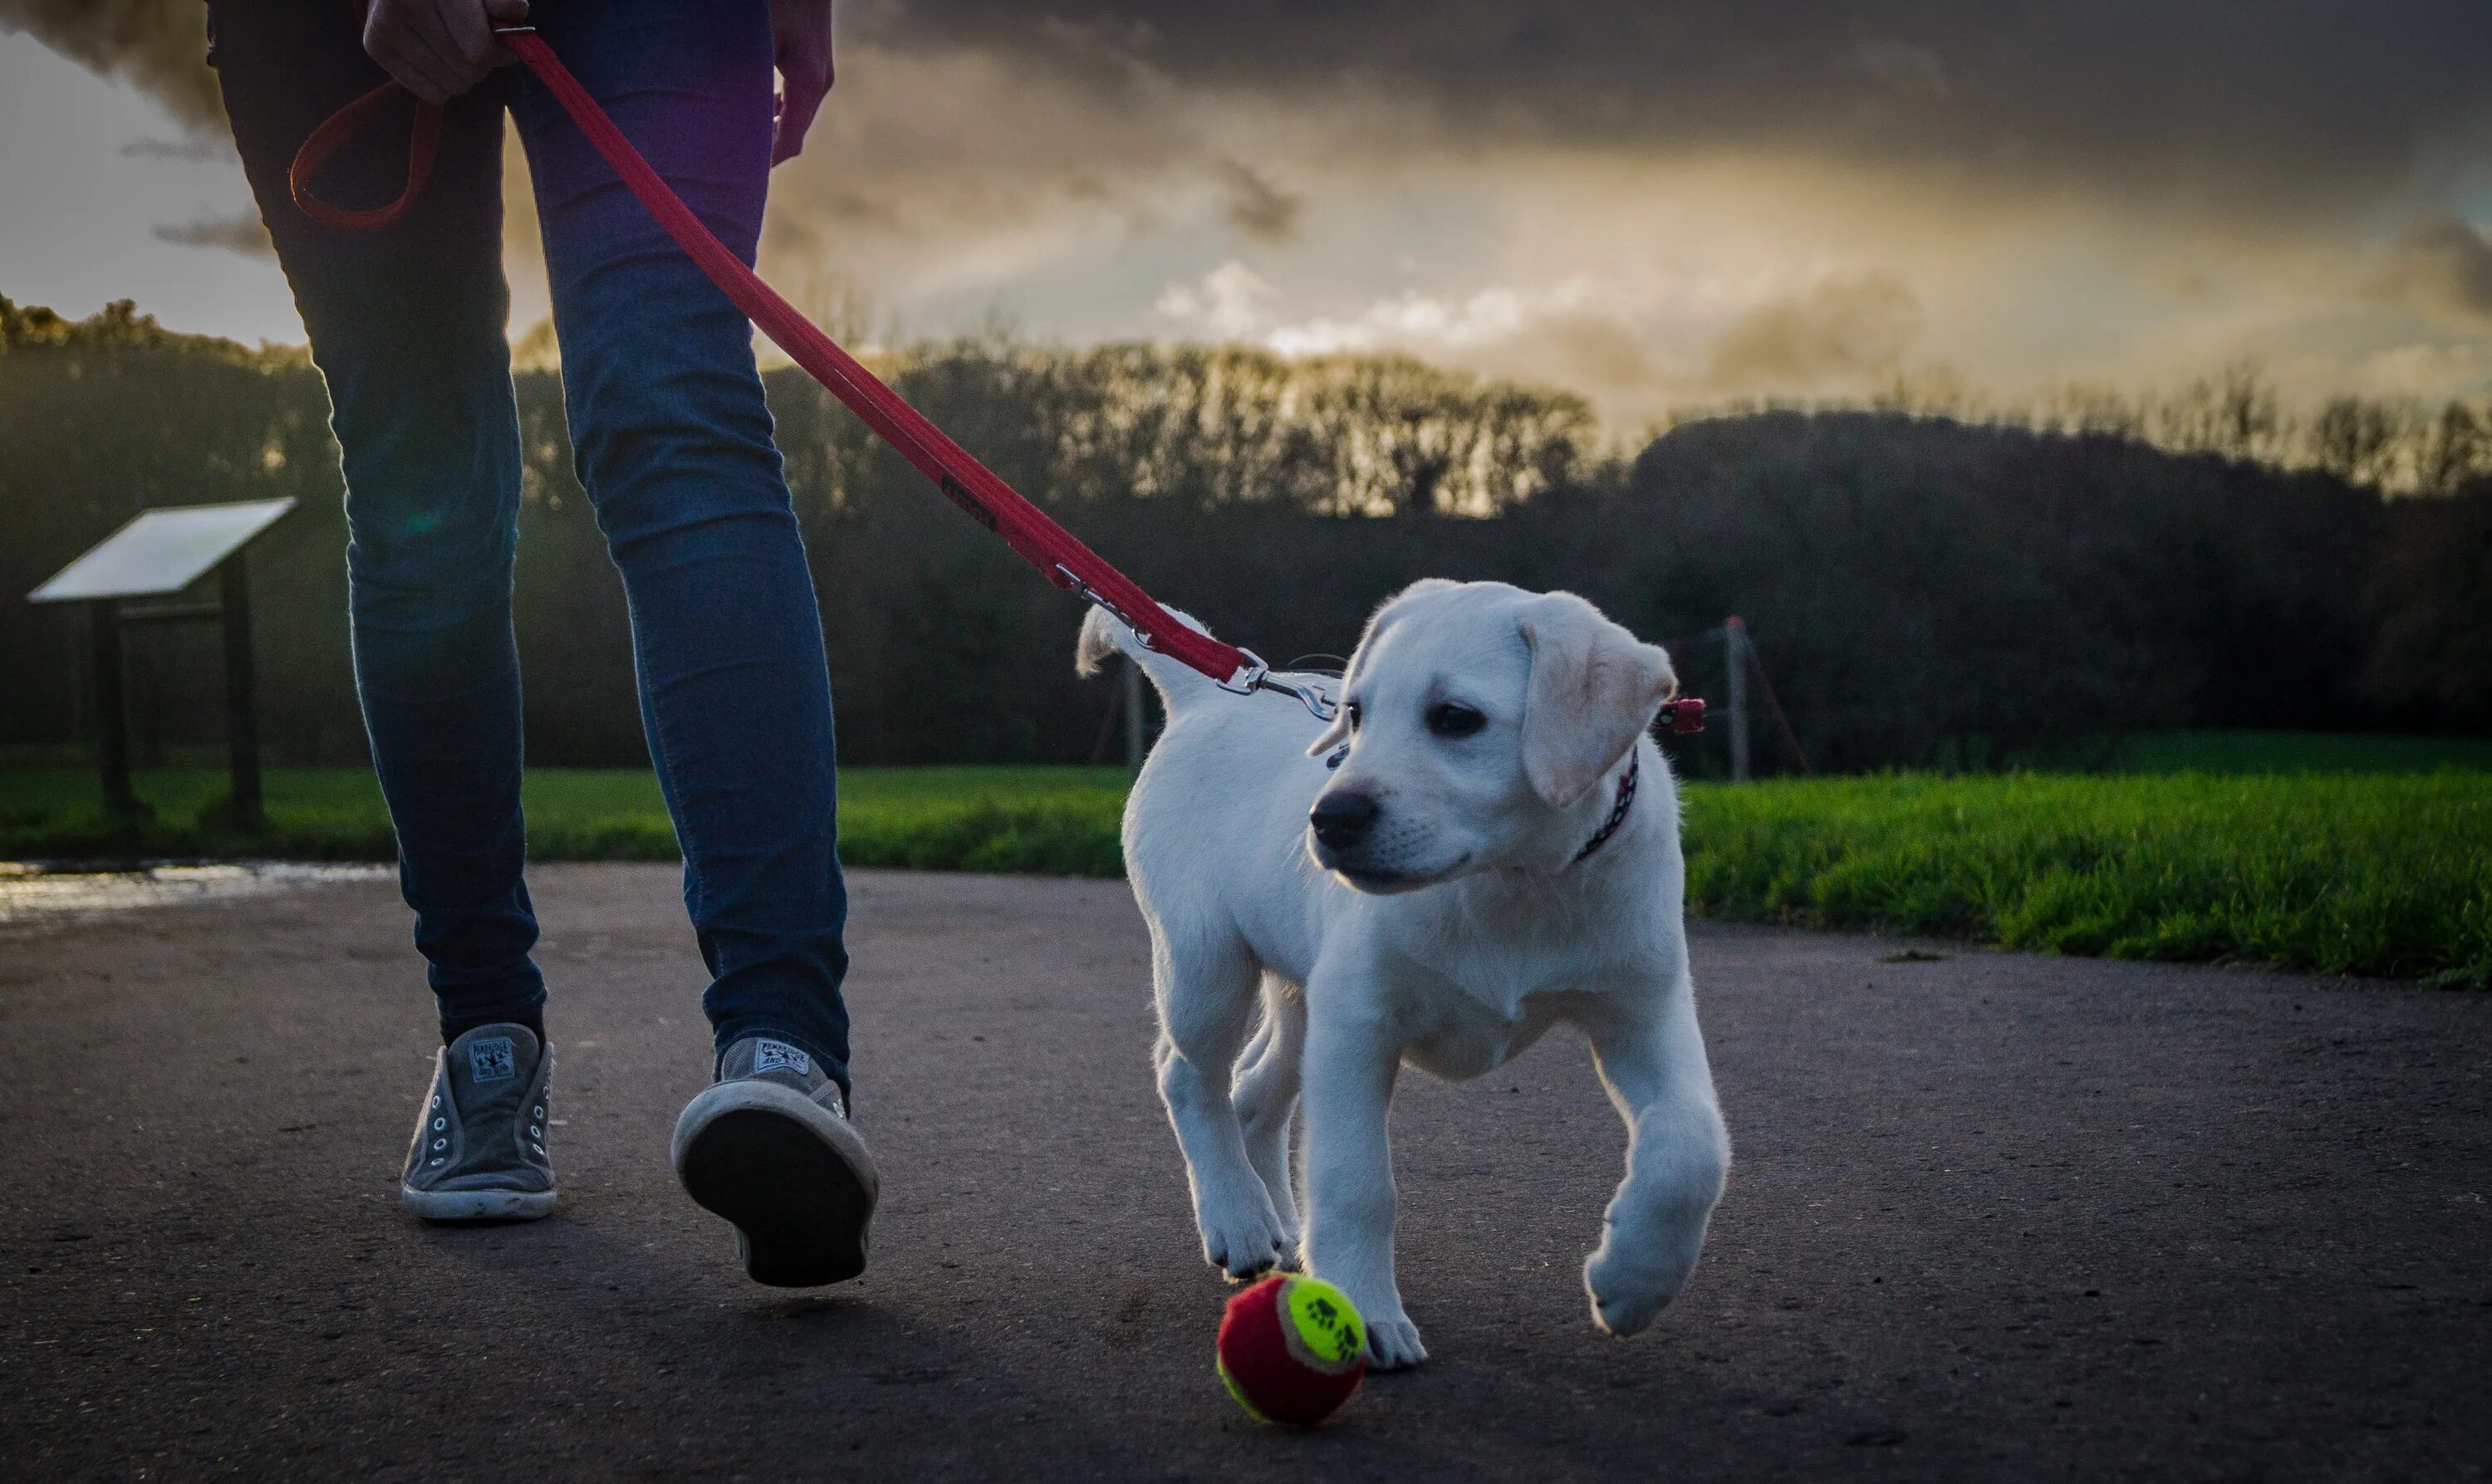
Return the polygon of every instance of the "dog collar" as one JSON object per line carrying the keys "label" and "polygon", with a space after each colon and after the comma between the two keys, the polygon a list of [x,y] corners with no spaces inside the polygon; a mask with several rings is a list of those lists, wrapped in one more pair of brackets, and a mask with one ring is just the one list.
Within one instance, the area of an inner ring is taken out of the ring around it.
{"label": "dog collar", "polygon": [[1579,864],[1599,850],[1622,825],[1629,812],[1637,791],[1640,770],[1640,746],[1631,752],[1630,766],[1618,783],[1614,806],[1601,827],[1571,860],[1569,866]]}

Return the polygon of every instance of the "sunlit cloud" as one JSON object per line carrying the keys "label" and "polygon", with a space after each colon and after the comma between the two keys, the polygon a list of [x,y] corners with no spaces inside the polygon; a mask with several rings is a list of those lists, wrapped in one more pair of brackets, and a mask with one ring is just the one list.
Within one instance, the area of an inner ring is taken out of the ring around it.
{"label": "sunlit cloud", "polygon": [[1170,284],[1153,305],[1157,312],[1180,326],[1199,330],[1216,341],[1269,339],[1267,307],[1277,292],[1243,263],[1231,260],[1211,271],[1197,284]]}

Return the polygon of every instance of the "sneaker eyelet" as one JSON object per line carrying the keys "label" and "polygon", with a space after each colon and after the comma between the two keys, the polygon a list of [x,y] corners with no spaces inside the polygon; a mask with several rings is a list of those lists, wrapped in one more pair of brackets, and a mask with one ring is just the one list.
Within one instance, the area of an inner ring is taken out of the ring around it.
{"label": "sneaker eyelet", "polygon": [[432,1121],[432,1127],[436,1132],[443,1130],[446,1126],[446,1117],[435,1117]]}
{"label": "sneaker eyelet", "polygon": [[428,1161],[430,1167],[437,1167],[445,1163],[444,1157],[436,1156]]}
{"label": "sneaker eyelet", "polygon": [[435,1150],[446,1148],[446,1138],[438,1138],[432,1143],[432,1146]]}

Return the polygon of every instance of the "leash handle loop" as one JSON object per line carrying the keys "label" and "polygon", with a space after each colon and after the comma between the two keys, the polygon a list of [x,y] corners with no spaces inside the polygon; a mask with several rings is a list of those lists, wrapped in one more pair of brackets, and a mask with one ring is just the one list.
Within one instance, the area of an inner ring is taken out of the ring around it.
{"label": "leash handle loop", "polygon": [[[758,328],[965,512],[993,531],[1057,587],[1073,590],[1128,622],[1147,643],[1231,690],[1268,689],[1265,668],[1250,654],[1180,621],[1134,581],[1090,549],[960,446],[769,287],[712,233],[670,189],[532,28],[497,28],[497,36],[547,88],[653,218]],[[321,202],[309,189],[310,176],[371,115],[398,86],[392,82],[355,101],[316,129],[294,160],[288,178],[296,201],[315,222],[355,230],[396,222],[419,193],[433,162],[440,125],[439,109],[420,105],[410,148],[407,187],[397,203],[368,211],[345,211]]]}
{"label": "leash handle loop", "polygon": [[311,185],[319,168],[400,90],[399,83],[385,82],[343,106],[312,133],[295,156],[288,169],[288,188],[296,206],[315,222],[334,228],[359,230],[384,227],[402,218],[426,186],[437,153],[442,122],[441,106],[420,101],[416,102],[404,186],[398,198],[385,206],[362,209],[340,208],[319,198]]}

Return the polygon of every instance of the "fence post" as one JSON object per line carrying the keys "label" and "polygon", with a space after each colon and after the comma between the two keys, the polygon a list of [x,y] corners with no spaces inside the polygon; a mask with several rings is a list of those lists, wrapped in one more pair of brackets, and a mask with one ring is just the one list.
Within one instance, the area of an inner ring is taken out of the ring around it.
{"label": "fence post", "polygon": [[1751,780],[1751,762],[1747,706],[1747,637],[1742,620],[1736,614],[1727,617],[1724,627],[1726,680],[1726,701],[1729,714],[1728,735],[1732,784],[1745,784]]}

